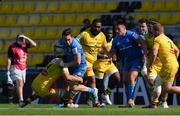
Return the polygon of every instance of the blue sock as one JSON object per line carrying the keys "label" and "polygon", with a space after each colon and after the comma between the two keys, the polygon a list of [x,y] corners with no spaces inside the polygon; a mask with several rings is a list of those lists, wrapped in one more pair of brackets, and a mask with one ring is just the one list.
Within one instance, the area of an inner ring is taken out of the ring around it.
{"label": "blue sock", "polygon": [[133,96],[135,88],[135,84],[129,84],[128,87],[128,91],[129,99],[133,99]]}
{"label": "blue sock", "polygon": [[89,87],[87,87],[88,89],[88,93],[94,93],[94,89],[93,89]]}

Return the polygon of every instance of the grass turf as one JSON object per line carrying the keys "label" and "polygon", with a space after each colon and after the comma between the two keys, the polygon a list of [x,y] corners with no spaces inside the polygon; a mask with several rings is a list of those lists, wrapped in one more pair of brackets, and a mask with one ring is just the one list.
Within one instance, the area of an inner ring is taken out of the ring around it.
{"label": "grass turf", "polygon": [[142,108],[142,106],[136,106],[133,108],[119,107],[118,105],[108,106],[104,107],[106,108],[92,108],[86,105],[80,105],[79,108],[55,108],[54,105],[44,104],[31,104],[24,108],[19,108],[17,105],[13,104],[14,105],[6,104],[0,104],[0,115],[176,115],[180,114],[180,106],[170,106],[170,108],[168,109],[164,109],[160,107],[156,109],[152,109]]}

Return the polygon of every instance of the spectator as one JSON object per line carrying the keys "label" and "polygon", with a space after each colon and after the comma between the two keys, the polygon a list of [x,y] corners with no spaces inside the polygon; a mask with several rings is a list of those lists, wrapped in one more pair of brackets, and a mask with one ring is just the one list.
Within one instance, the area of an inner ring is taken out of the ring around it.
{"label": "spectator", "polygon": [[36,47],[36,43],[31,39],[22,34],[18,34],[15,42],[9,46],[8,50],[7,67],[6,66],[7,72],[7,78],[9,98],[10,101],[8,102],[12,103],[13,97],[13,93],[15,86],[14,88],[14,83],[15,81],[18,96],[19,98],[19,104],[21,104],[22,103],[24,99],[23,98],[23,87],[25,82],[26,72],[27,64],[28,48],[35,47]]}

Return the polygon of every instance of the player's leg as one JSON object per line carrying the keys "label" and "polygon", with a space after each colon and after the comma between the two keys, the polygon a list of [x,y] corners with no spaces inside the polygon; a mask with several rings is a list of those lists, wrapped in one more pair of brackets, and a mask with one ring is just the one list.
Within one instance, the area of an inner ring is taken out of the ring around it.
{"label": "player's leg", "polygon": [[87,78],[87,86],[89,86],[93,88],[96,88],[96,84],[95,75],[93,69],[93,64],[87,61],[86,60],[87,66],[86,74]]}
{"label": "player's leg", "polygon": [[159,75],[157,75],[154,81],[153,90],[151,96],[151,104],[147,107],[152,108],[157,108],[157,103],[159,102],[159,98],[161,94],[162,89],[161,84],[162,86],[162,81]]}
{"label": "player's leg", "polygon": [[107,74],[110,76],[109,79],[108,83],[108,87],[105,89],[104,93],[104,97],[106,101],[108,104],[112,104],[109,98],[109,96],[113,89],[119,85],[120,81],[120,75],[118,70],[114,65],[114,63],[109,69]]}
{"label": "player's leg", "polygon": [[180,93],[180,87],[178,86],[173,86],[173,81],[174,83],[175,76],[178,70],[179,65],[177,64],[179,63],[174,63],[173,65],[171,64],[167,65],[166,63],[167,67],[165,66],[161,69],[160,74],[161,78],[162,77],[164,83],[164,87],[163,85],[164,90],[168,93]]}
{"label": "player's leg", "polygon": [[128,103],[130,107],[133,107],[135,105],[134,102],[134,95],[136,82],[138,74],[142,68],[144,63],[143,62],[141,59],[136,59],[138,60],[135,60],[131,62],[131,66],[129,74],[129,79],[128,90],[129,98]]}
{"label": "player's leg", "polygon": [[98,90],[98,97],[101,104],[103,102],[102,97],[102,95],[104,91],[104,85],[103,81],[104,73],[100,71],[95,71],[96,79],[96,86]]}

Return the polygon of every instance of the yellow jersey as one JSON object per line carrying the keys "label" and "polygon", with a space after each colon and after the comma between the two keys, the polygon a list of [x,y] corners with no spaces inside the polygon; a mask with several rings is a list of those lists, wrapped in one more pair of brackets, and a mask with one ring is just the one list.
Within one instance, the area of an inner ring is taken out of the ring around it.
{"label": "yellow jersey", "polygon": [[104,34],[102,33],[104,32],[101,32],[97,35],[95,36],[92,34],[91,33],[89,30],[87,30],[83,32],[79,35],[78,36],[77,38],[80,39],[80,42],[83,48],[85,54],[86,60],[90,62],[90,63],[94,63],[97,59],[97,54],[101,51],[102,47],[107,45],[106,38]]}
{"label": "yellow jersey", "polygon": [[[148,34],[146,35],[145,36],[145,40],[147,44],[148,51],[152,51],[153,47],[154,40],[154,36]],[[154,63],[155,66],[159,68],[157,69],[161,69],[162,65],[161,61],[160,61],[159,57],[157,57]]]}
{"label": "yellow jersey", "polygon": [[154,43],[153,47],[154,49],[158,49],[158,56],[160,59],[162,63],[162,64],[166,65],[166,63],[171,63],[173,61],[177,61],[177,59],[175,53],[175,49],[178,49],[174,43],[173,43],[171,39],[170,39],[166,36],[163,34],[162,34],[158,36],[154,39]]}

